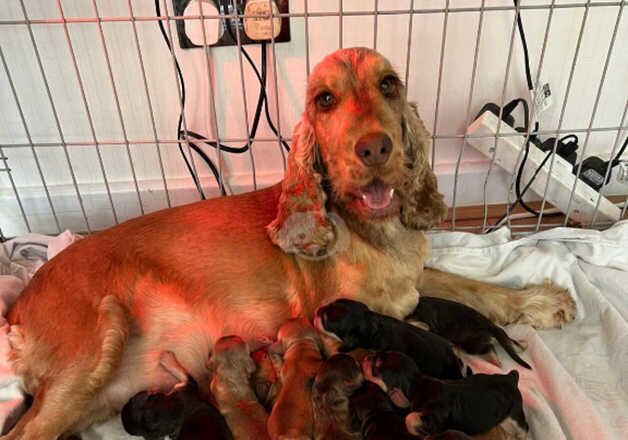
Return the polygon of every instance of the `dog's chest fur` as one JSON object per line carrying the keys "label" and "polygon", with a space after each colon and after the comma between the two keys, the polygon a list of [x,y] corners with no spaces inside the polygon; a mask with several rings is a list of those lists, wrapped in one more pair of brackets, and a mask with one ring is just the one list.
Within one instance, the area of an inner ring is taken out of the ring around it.
{"label": "dog's chest fur", "polygon": [[422,274],[424,261],[428,253],[428,244],[422,232],[407,229],[397,221],[392,221],[368,231],[368,240],[361,234],[352,230],[349,247],[346,251],[337,253],[323,263],[324,271],[309,270],[314,275],[309,286],[317,291],[317,298],[322,299],[321,304],[313,305],[311,309],[340,297],[355,299],[364,303],[374,311],[398,318],[403,318],[413,311],[418,303],[419,295],[416,285]]}

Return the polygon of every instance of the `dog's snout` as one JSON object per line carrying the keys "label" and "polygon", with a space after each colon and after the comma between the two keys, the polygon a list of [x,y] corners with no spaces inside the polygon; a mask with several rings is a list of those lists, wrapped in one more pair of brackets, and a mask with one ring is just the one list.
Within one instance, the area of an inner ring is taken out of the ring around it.
{"label": "dog's snout", "polygon": [[375,166],[385,164],[390,156],[392,149],[392,141],[389,136],[380,133],[365,135],[357,141],[355,148],[355,153],[366,166]]}

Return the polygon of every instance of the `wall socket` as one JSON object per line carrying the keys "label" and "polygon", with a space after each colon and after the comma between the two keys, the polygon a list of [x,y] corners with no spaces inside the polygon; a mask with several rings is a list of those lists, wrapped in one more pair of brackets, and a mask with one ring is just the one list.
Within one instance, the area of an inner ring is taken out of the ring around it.
{"label": "wall socket", "polygon": [[[273,36],[276,43],[290,41],[290,22],[289,17],[274,17],[271,21],[270,17],[271,7],[273,14],[287,14],[289,10],[289,0],[222,0],[173,0],[174,14],[178,16],[191,15],[199,15],[198,12],[186,14],[186,10],[195,7],[194,3],[203,2],[203,15],[235,15],[234,3],[237,9],[238,19],[232,18],[217,19],[209,18],[203,20],[206,26],[207,46],[224,46],[237,45],[237,33],[239,33],[241,44],[258,44],[272,41]],[[176,28],[180,47],[184,49],[203,47],[203,38],[192,35],[203,31],[195,30],[201,26],[200,20],[182,20],[176,20]],[[207,29],[210,25],[214,27],[210,33]],[[195,11],[201,10],[199,5]],[[218,26],[216,30],[216,21]]]}

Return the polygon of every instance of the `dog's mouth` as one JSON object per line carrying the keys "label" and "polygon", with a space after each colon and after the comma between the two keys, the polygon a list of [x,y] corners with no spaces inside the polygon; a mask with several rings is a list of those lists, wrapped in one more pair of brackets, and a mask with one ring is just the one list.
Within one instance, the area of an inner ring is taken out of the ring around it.
{"label": "dog's mouth", "polygon": [[368,184],[354,191],[353,195],[360,209],[367,212],[371,217],[381,217],[393,214],[398,209],[398,199],[396,195],[395,190],[391,185],[386,183],[381,180],[376,178]]}

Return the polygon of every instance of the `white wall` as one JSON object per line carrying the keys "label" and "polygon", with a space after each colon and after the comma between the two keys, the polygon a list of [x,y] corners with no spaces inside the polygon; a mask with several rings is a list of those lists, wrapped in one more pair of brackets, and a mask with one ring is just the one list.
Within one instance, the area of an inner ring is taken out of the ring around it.
{"label": "white wall", "polygon": [[[69,23],[68,28],[97,137],[119,220],[140,214],[124,139],[96,23]],[[131,154],[146,211],[167,207],[155,143],[133,144],[133,140],[155,140],[130,21],[102,23]],[[233,47],[210,49],[207,59],[202,49],[180,50],[175,36],[176,53],[182,67],[188,91],[186,118],[189,129],[214,137],[210,108],[207,63],[216,88],[217,123],[220,138],[246,138],[245,120],[238,53]],[[450,13],[448,21],[437,129],[438,136],[464,134],[479,11]],[[93,140],[62,24],[33,24],[32,27],[65,141],[79,143]],[[0,25],[0,42],[34,145],[60,140],[26,24]],[[589,125],[619,6],[590,7],[562,124],[563,129],[585,129]],[[34,230],[52,233],[56,229],[30,147],[12,148],[6,144],[29,143],[4,70],[0,68],[0,142]],[[155,21],[136,22],[159,139],[174,139],[179,109],[178,95],[171,57],[161,38]],[[444,13],[414,14],[408,87],[410,99],[415,100],[428,127],[433,127]],[[561,112],[567,83],[585,7],[554,10],[541,77],[552,85],[554,104],[541,118],[541,129],[556,129]],[[474,92],[470,108],[471,118],[486,101],[500,101],[514,12],[510,11],[488,11],[484,13]],[[291,18],[292,42],[276,45],[278,94],[281,132],[288,137],[303,108],[306,74],[304,18]],[[592,127],[619,127],[628,94],[628,19],[624,11]],[[62,147],[35,147],[62,228],[86,229]],[[69,146],[68,151],[92,229],[106,227],[113,220],[94,146]],[[405,78],[409,15],[402,13],[378,17],[377,49],[386,55]],[[467,144],[464,152],[457,198],[458,205],[482,203],[482,189],[488,161]],[[172,204],[187,203],[197,198],[175,144],[160,144]],[[308,22],[310,66],[339,46],[339,17],[311,17]],[[258,142],[253,147],[258,186],[265,186],[281,179],[283,162],[277,142]],[[439,139],[436,144],[436,165],[443,192],[452,200],[453,172],[462,142],[458,139]],[[0,227],[7,236],[26,231],[6,173],[0,172]],[[523,10],[533,72],[536,76],[549,9]],[[374,45],[374,16],[343,17],[343,46]],[[224,155],[224,172],[235,193],[252,189],[251,155]],[[520,42],[515,35],[513,58],[506,90],[506,99],[527,95]],[[609,157],[618,130],[591,133],[586,153]],[[59,19],[57,3],[47,0],[24,0],[30,19]],[[505,201],[510,176],[495,170],[489,183],[489,202]],[[95,17],[91,0],[62,0],[65,17]],[[98,0],[101,17],[129,17],[128,0]],[[244,79],[250,119],[259,87],[251,70],[244,64]],[[0,21],[24,19],[19,0],[3,0]],[[338,11],[338,0],[308,1],[309,12]],[[135,16],[154,16],[153,0],[132,0]],[[343,11],[373,10],[375,1],[343,0]],[[378,0],[379,10],[408,9],[410,0]],[[414,0],[415,8],[443,8],[445,0]],[[196,163],[207,188],[216,187],[209,172],[197,159]],[[481,0],[451,0],[450,7],[478,7]],[[270,71],[269,88],[272,115],[276,118],[274,82]],[[303,0],[291,0],[290,12],[303,12]],[[263,121],[257,135],[268,139],[272,134]],[[511,0],[488,0],[486,6],[511,5]],[[259,64],[259,46],[246,46]],[[550,0],[523,1],[523,4],[550,4]],[[583,0],[560,0],[555,3],[587,3]]]}

